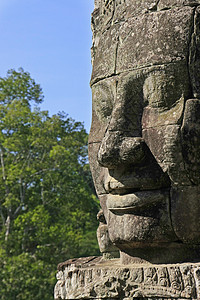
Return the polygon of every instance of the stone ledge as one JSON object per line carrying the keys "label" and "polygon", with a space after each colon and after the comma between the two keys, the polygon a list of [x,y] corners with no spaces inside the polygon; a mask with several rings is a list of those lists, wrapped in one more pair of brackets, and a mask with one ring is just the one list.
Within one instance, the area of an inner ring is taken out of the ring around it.
{"label": "stone ledge", "polygon": [[62,299],[94,299],[98,300],[103,299],[113,299],[126,300],[130,299],[137,300],[147,300],[154,299],[158,300],[177,299],[193,299],[191,300],[200,299],[200,263],[164,264],[166,265],[143,264],[122,265],[119,259],[105,260],[101,257],[89,257],[69,260],[63,263],[58,266],[57,281],[54,294],[55,300]]}

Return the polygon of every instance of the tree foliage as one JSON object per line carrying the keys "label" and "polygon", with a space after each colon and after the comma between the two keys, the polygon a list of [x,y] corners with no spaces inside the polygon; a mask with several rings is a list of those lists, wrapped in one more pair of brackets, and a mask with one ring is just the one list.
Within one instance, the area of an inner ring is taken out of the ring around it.
{"label": "tree foliage", "polygon": [[5,78],[0,78],[0,265],[1,269],[0,280],[1,299],[34,299],[52,299],[52,290],[55,283],[55,272],[57,263],[72,257],[98,254],[96,239],[96,214],[98,210],[98,205],[91,182],[91,177],[87,161],[87,134],[82,124],[71,119],[63,112],[50,117],[47,111],[41,111],[39,105],[43,99],[42,89],[31,77],[29,73],[20,68],[19,71],[9,70]]}

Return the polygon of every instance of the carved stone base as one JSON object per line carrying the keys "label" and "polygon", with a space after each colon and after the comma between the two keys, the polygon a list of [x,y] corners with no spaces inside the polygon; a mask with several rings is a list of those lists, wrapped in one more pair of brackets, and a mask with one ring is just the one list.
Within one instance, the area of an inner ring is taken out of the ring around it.
{"label": "carved stone base", "polygon": [[55,287],[54,299],[94,299],[98,300],[102,299],[137,300],[150,300],[154,299],[158,300],[185,299],[200,299],[200,263],[166,264],[157,265],[148,263],[142,264],[138,264],[122,265],[119,259],[106,260],[101,257],[90,257],[86,258],[72,259],[59,265],[57,276],[58,281]]}

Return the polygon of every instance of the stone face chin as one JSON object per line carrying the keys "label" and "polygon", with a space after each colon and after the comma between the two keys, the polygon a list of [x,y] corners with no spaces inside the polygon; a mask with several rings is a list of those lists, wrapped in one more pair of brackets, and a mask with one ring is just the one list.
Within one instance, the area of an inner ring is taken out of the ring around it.
{"label": "stone face chin", "polygon": [[108,195],[107,202],[108,213],[107,220],[109,235],[112,242],[122,250],[128,248],[128,249],[140,246],[146,247],[146,244],[150,244],[155,245],[177,241],[177,239],[171,226],[171,222],[169,212],[169,190],[157,191],[136,192],[135,194],[119,195]]}

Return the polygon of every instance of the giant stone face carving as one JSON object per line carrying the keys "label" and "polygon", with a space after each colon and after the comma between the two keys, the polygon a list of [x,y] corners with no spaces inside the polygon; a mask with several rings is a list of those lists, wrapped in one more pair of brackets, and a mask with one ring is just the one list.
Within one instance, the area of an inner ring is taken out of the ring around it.
{"label": "giant stone face carving", "polygon": [[96,189],[100,201],[111,242],[130,257],[137,256],[143,259],[155,261],[159,250],[160,262],[183,260],[196,257],[196,249],[200,243],[200,77],[200,43],[199,39],[200,9],[200,1],[180,0],[162,0],[158,1],[148,0],[98,0],[92,17],[93,35],[93,44],[92,53],[93,69],[91,82],[93,101],[93,115],[89,141],[89,158]]}

